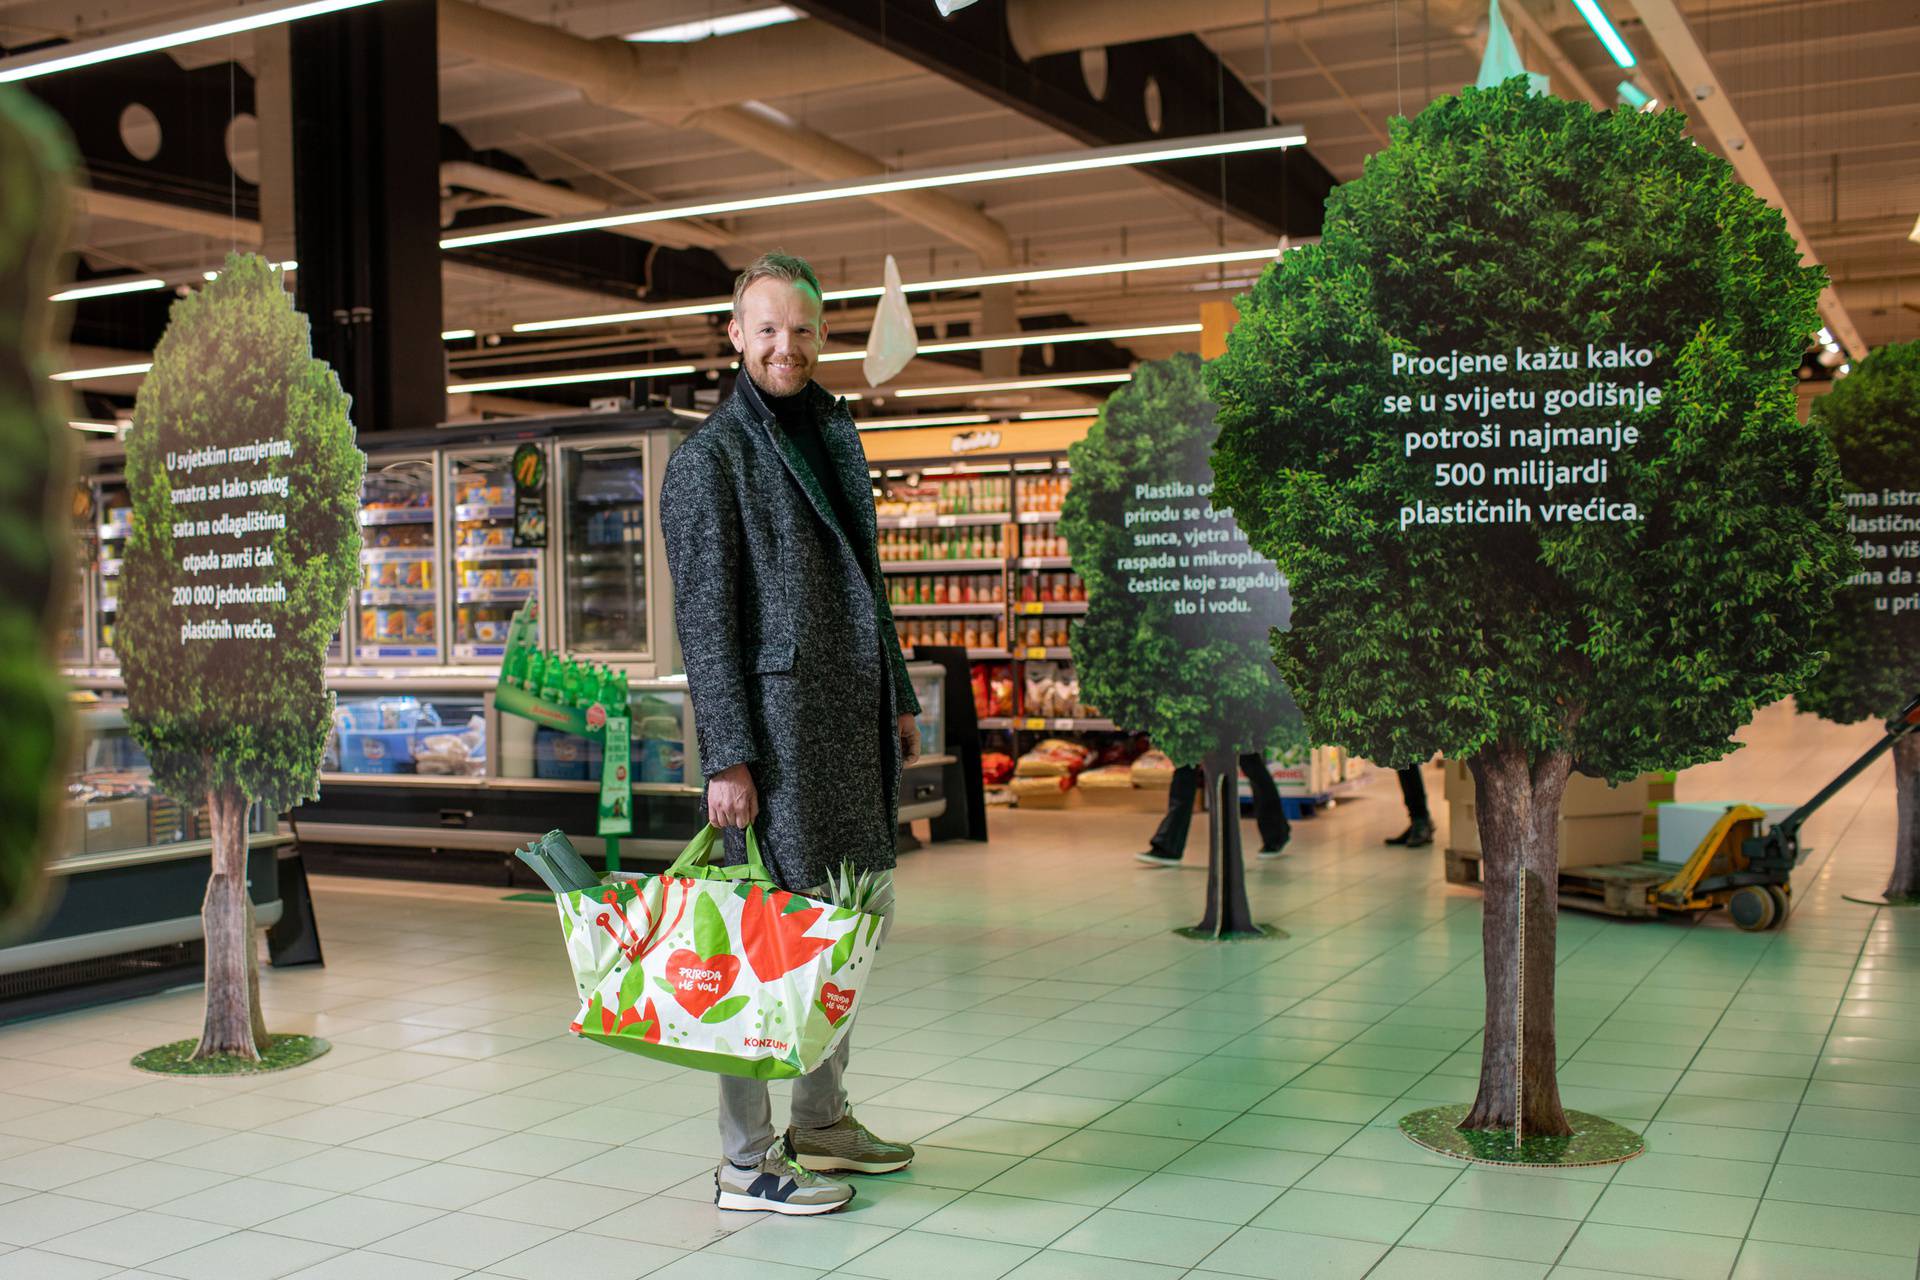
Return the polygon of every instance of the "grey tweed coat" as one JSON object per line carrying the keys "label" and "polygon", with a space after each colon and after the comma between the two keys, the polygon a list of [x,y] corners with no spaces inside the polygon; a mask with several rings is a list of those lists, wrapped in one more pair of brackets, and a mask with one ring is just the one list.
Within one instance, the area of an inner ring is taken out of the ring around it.
{"label": "grey tweed coat", "polygon": [[[882,583],[867,461],[846,404],[811,382],[806,390],[857,527],[841,534],[830,503],[801,456],[743,371],[732,393],[676,451],[666,469],[660,512],[674,592],[676,622],[694,707],[701,771],[708,778],[739,763],[749,764],[761,800],[755,831],[770,871],[784,888],[799,890],[818,885],[844,860],[863,870],[893,867],[901,764],[895,719],[920,710],[895,638]],[[729,861],[744,858],[744,840],[731,833]]]}

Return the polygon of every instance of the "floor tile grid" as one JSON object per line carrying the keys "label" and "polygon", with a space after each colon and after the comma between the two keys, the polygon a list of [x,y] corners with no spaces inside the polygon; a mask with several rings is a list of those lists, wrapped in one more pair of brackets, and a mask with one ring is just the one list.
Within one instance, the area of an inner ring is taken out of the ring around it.
{"label": "floor tile grid", "polygon": [[[1339,982],[1344,981],[1346,976],[1351,974],[1356,971],[1356,967],[1349,965],[1339,970],[1340,976],[1333,978],[1317,987],[1309,988],[1310,991],[1317,992],[1323,992],[1338,984]],[[1306,1003],[1314,997],[1310,995],[1283,1007],[1296,1007]],[[1350,1043],[1366,1033],[1363,1030],[1355,1034],[1349,1042]],[[1577,953],[1576,949],[1569,949],[1566,954],[1569,958],[1573,955]],[[1082,1056],[1086,1056],[1098,1051],[1094,1049],[1089,1049]],[[1588,942],[1592,942],[1592,935],[1589,935]],[[1383,1016],[1380,1021],[1384,1022],[1386,1020]],[[1329,935],[1323,934],[1319,936],[1325,937]],[[456,1020],[454,1025],[458,1025]],[[1331,1056],[1330,1052],[1329,1054],[1324,1056]]]}

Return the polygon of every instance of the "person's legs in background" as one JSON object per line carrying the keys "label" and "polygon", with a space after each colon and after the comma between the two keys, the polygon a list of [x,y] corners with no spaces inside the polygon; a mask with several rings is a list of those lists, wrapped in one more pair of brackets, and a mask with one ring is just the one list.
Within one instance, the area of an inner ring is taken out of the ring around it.
{"label": "person's legs in background", "polygon": [[1239,766],[1249,783],[1253,803],[1254,817],[1261,839],[1259,855],[1264,858],[1278,857],[1290,838],[1290,826],[1281,797],[1263,756],[1254,752],[1239,756]]}
{"label": "person's legs in background", "polygon": [[1410,821],[1408,829],[1399,835],[1385,840],[1388,845],[1412,847],[1424,847],[1432,844],[1435,831],[1429,812],[1427,796],[1421,767],[1416,764],[1396,770]]}
{"label": "person's legs in background", "polygon": [[1153,837],[1148,851],[1136,854],[1136,860],[1149,865],[1176,866],[1181,864],[1192,818],[1194,803],[1198,790],[1201,770],[1196,766],[1186,765],[1176,768],[1170,781],[1166,814]]}

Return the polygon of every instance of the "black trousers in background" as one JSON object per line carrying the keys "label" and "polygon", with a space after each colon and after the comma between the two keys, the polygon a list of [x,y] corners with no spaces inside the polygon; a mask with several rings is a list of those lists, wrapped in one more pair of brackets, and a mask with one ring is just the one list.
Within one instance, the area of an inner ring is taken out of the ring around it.
{"label": "black trousers in background", "polygon": [[[1152,851],[1178,859],[1183,856],[1202,771],[1195,765],[1177,768],[1170,782],[1167,811],[1151,842]],[[1279,848],[1290,838],[1290,828],[1280,796],[1262,757],[1254,753],[1239,756],[1239,768],[1248,779],[1252,793],[1255,820],[1264,848]],[[1238,809],[1237,791],[1233,802]]]}
{"label": "black trousers in background", "polygon": [[1399,769],[1397,773],[1410,821],[1418,823],[1431,821],[1427,796],[1420,767],[1416,765]]}

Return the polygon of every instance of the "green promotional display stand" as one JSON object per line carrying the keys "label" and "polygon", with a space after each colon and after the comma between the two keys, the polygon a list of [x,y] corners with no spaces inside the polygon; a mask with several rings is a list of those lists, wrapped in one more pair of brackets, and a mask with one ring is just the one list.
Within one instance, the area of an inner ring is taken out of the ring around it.
{"label": "green promotional display stand", "polygon": [[[626,677],[590,673],[590,693],[582,694],[577,686],[569,696],[562,680],[545,678],[547,670],[561,668],[561,660],[538,651],[531,643],[537,627],[537,601],[530,601],[512,619],[494,703],[501,713],[516,715],[548,729],[580,737],[601,745],[602,767],[597,833],[605,839],[605,867],[609,877],[619,872],[619,837],[632,831],[630,722],[625,699]],[[607,703],[615,703],[622,714],[614,714]]]}

